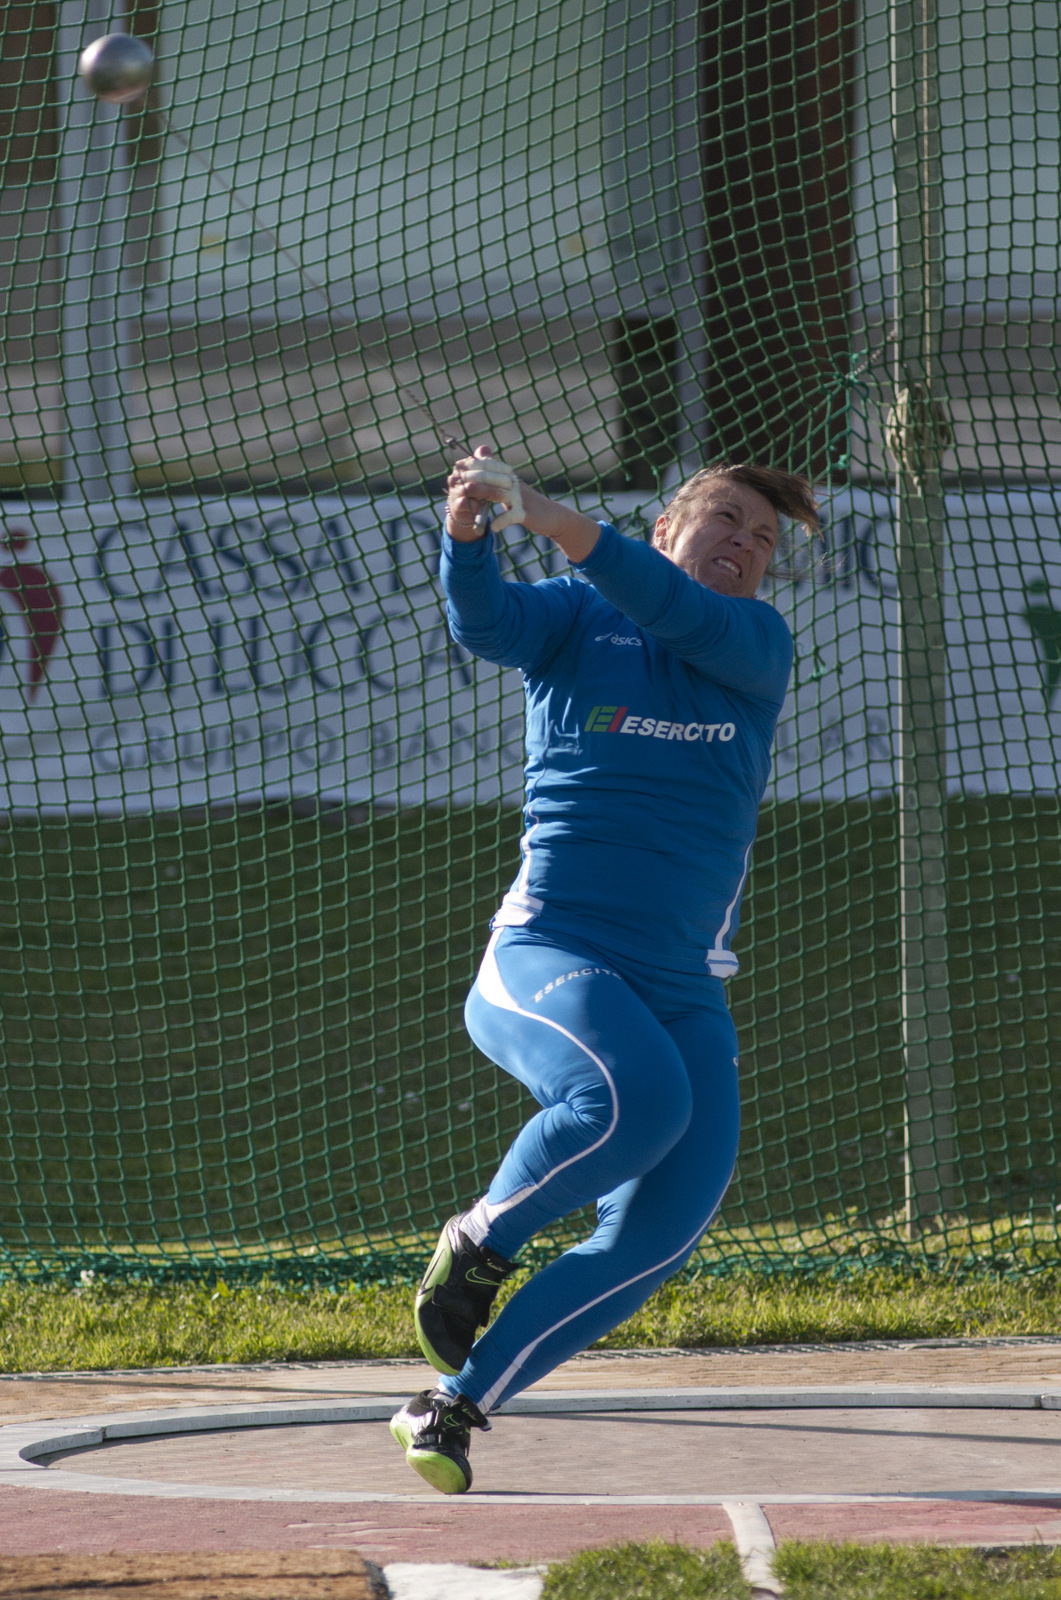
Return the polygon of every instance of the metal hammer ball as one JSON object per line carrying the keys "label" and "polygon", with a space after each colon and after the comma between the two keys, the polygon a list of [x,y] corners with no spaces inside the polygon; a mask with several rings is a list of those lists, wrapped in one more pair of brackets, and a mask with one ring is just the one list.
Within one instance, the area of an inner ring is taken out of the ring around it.
{"label": "metal hammer ball", "polygon": [[138,36],[116,32],[94,41],[80,55],[78,69],[83,80],[97,98],[112,104],[128,104],[143,97],[151,85],[155,63],[153,54],[148,44]]}

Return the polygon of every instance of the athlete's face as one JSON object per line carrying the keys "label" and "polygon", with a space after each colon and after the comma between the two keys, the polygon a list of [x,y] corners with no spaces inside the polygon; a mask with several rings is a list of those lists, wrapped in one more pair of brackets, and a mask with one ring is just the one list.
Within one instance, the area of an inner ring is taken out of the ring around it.
{"label": "athlete's face", "polygon": [[661,516],[656,523],[653,542],[672,561],[705,587],[724,595],[754,598],[778,542],[778,517],[772,505],[757,489],[740,482],[722,478],[707,481],[699,496],[679,509],[670,524]]}

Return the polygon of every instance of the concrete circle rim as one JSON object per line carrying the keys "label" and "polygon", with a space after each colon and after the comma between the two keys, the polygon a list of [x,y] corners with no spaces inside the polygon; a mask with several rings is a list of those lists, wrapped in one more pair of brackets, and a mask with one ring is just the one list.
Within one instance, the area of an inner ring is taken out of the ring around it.
{"label": "concrete circle rim", "polygon": [[[743,1500],[765,1505],[911,1504],[938,1501],[981,1503],[1061,1502],[1061,1485],[1015,1489],[831,1494],[736,1491],[700,1495],[530,1494],[473,1491],[458,1497],[361,1491],[312,1490],[174,1482],[59,1471],[41,1463],[41,1457],[95,1448],[109,1442],[281,1426],[386,1420],[408,1396],[380,1396],[343,1402],[298,1401],[275,1404],[258,1403],[121,1412],[0,1426],[0,1485],[69,1493],[114,1494],[131,1497],[334,1504],[448,1504],[495,1507],[507,1505],[724,1505]],[[523,1394],[497,1408],[494,1415],[547,1415],[691,1410],[730,1411],[909,1409],[1061,1410],[1061,1392],[1036,1385],[873,1385],[669,1389],[601,1389]]]}

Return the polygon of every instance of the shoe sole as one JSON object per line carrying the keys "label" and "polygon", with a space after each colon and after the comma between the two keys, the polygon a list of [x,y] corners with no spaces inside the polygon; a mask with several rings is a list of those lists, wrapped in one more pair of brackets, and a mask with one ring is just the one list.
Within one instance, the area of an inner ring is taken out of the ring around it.
{"label": "shoe sole", "polygon": [[422,1325],[420,1313],[422,1305],[429,1300],[435,1286],[447,1278],[451,1269],[453,1260],[453,1250],[448,1237],[450,1224],[446,1224],[414,1301],[414,1323],[417,1340],[426,1359],[435,1370],[443,1374],[455,1376],[461,1369],[447,1362],[432,1345],[430,1337]]}
{"label": "shoe sole", "polygon": [[432,1487],[444,1494],[455,1494],[467,1492],[471,1485],[471,1480],[453,1459],[434,1451],[417,1450],[413,1447],[411,1430],[405,1426],[392,1420],[390,1427],[392,1435],[404,1451],[408,1465]]}

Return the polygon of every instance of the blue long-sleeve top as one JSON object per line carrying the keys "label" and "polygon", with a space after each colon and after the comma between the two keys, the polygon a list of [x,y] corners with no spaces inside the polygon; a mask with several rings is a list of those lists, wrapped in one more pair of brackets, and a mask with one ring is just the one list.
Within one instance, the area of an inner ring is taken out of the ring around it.
{"label": "blue long-sleeve top", "polygon": [[699,584],[659,552],[603,524],[600,540],[576,572],[529,585],[502,581],[490,535],[469,544],[443,538],[441,573],[452,636],[474,654],[523,672],[527,701],[526,807],[521,869],[494,920],[494,926],[533,924],[666,968],[728,976],[739,966],[730,949],[770,762],[770,747],[791,672],[793,645],[786,621],[764,601],[719,595]]}

